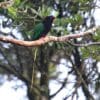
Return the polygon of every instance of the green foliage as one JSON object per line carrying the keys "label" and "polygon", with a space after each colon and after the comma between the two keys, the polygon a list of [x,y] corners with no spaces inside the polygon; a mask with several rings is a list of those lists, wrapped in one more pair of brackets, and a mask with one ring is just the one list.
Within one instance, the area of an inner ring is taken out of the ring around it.
{"label": "green foliage", "polygon": [[20,6],[21,0],[14,0],[14,4],[12,6],[8,7],[8,15],[12,18],[14,19],[18,17],[17,15],[18,11],[18,7]]}
{"label": "green foliage", "polygon": [[100,41],[100,29],[98,29],[95,34],[96,35],[93,35],[94,40],[96,41]]}
{"label": "green foliage", "polygon": [[75,14],[71,20],[70,18],[71,23],[75,25],[76,24],[77,25],[81,25],[83,21],[83,19],[81,15],[79,14]]}
{"label": "green foliage", "polygon": [[[97,46],[92,45],[94,46],[90,46],[85,48],[83,47],[81,48],[82,56],[84,59],[89,57],[93,57],[91,58],[98,60],[96,61],[100,61],[100,55],[99,57],[100,52],[100,48],[97,44]],[[100,30],[97,30],[95,34],[93,36],[93,41],[96,42],[100,41]]]}
{"label": "green foliage", "polygon": [[8,8],[9,16],[12,16],[12,18],[16,18],[17,16],[17,9],[14,8],[14,7],[10,7]]}
{"label": "green foliage", "polygon": [[44,17],[50,15],[50,14],[53,9],[50,7],[43,5],[41,9],[40,7],[38,10],[39,15],[42,17]]}
{"label": "green foliage", "polygon": [[96,61],[100,61],[100,55],[99,57],[100,51],[100,47],[96,46],[92,46],[88,47],[84,48],[85,47],[81,48],[82,54],[83,59],[85,59],[89,57],[93,57],[91,58],[98,60]]}
{"label": "green foliage", "polygon": [[14,5],[12,6],[19,7],[21,3],[21,0],[14,0]]}
{"label": "green foliage", "polygon": [[52,63],[50,63],[49,66],[49,77],[53,77],[57,75],[55,75],[56,71],[56,68],[54,64]]}

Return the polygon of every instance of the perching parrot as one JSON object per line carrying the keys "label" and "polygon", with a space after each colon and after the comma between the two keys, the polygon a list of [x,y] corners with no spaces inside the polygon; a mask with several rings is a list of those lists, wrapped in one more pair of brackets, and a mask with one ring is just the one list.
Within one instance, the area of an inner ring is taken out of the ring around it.
{"label": "perching parrot", "polygon": [[37,40],[41,38],[41,37],[45,37],[50,30],[52,26],[52,23],[55,17],[53,16],[49,16],[45,17],[43,21],[35,26],[34,28],[34,32],[31,37],[33,41],[34,40]]}

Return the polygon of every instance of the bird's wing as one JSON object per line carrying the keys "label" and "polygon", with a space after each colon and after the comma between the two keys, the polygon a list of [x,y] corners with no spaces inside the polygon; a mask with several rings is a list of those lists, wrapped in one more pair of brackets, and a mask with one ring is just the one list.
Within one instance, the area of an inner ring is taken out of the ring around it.
{"label": "bird's wing", "polygon": [[34,28],[34,33],[32,35],[32,40],[36,40],[40,38],[42,33],[43,33],[44,29],[44,27],[43,23],[41,23],[37,24]]}

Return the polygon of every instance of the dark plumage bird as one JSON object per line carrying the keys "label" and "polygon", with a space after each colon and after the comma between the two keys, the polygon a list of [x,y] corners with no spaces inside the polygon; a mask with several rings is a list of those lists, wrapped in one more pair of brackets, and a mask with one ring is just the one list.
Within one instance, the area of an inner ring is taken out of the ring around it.
{"label": "dark plumage bird", "polygon": [[34,33],[32,35],[32,40],[36,40],[42,37],[45,37],[50,30],[52,26],[52,23],[55,17],[53,16],[49,16],[45,17],[43,21],[35,26],[34,29]]}

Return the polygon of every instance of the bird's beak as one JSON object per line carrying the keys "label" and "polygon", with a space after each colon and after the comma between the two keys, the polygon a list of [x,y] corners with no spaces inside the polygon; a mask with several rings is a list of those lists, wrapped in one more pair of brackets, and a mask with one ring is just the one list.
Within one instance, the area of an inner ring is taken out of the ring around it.
{"label": "bird's beak", "polygon": [[55,19],[54,15],[53,17],[53,21]]}

